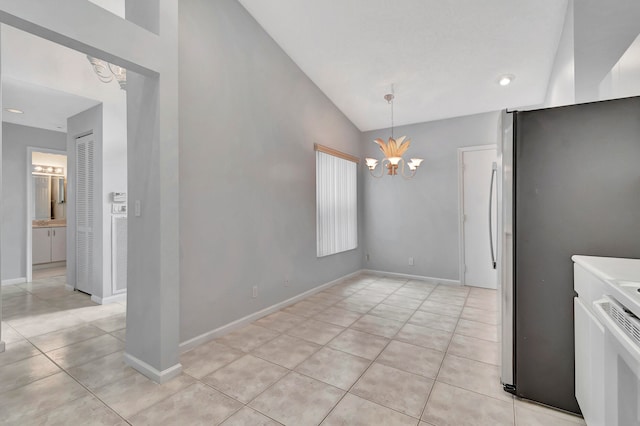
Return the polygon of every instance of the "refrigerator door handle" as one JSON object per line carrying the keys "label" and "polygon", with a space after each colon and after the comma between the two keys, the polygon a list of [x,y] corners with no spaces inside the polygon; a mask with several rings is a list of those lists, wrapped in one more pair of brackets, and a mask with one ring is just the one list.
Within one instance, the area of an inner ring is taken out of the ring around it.
{"label": "refrigerator door handle", "polygon": [[492,265],[493,269],[496,269],[497,266],[493,241],[492,217],[493,197],[493,193],[494,181],[496,176],[497,170],[497,164],[494,162],[492,166],[492,169],[490,185],[489,208],[488,223],[489,221],[489,237]]}

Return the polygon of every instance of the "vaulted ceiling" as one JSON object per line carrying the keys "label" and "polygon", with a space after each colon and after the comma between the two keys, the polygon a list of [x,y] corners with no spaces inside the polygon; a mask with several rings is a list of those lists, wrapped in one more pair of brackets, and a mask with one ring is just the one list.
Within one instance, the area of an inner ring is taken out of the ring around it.
{"label": "vaulted ceiling", "polygon": [[[522,106],[541,104],[544,100],[550,74],[561,34],[567,6],[567,0],[488,0],[484,1],[470,0],[444,1],[440,0],[344,0],[326,1],[274,0],[238,0],[292,59],[361,131],[390,127],[389,107],[382,97],[394,87],[396,98],[394,105],[396,124],[406,124]],[[506,87],[499,86],[498,81],[505,73],[515,76],[513,83]]]}

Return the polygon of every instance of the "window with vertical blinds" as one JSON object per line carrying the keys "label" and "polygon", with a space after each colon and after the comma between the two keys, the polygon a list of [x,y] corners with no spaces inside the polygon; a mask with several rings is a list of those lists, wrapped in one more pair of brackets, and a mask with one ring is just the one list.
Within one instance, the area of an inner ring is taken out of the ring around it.
{"label": "window with vertical blinds", "polygon": [[316,198],[317,256],[321,257],[357,248],[357,158],[316,144]]}

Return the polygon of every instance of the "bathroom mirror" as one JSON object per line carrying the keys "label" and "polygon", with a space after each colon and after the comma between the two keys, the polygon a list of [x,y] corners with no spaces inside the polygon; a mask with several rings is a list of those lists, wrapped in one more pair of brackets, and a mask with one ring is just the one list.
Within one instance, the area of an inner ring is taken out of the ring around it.
{"label": "bathroom mirror", "polygon": [[34,200],[33,205],[34,209],[32,215],[34,220],[59,220],[66,219],[66,179],[62,176],[33,175],[33,192]]}
{"label": "bathroom mirror", "polygon": [[62,219],[66,219],[66,179],[62,176],[52,176],[51,183],[51,192],[52,218],[57,220]]}
{"label": "bathroom mirror", "polygon": [[34,175],[32,180],[33,184],[34,207],[33,218],[36,220],[46,220],[51,219],[52,214],[51,205],[51,176],[42,176]]}

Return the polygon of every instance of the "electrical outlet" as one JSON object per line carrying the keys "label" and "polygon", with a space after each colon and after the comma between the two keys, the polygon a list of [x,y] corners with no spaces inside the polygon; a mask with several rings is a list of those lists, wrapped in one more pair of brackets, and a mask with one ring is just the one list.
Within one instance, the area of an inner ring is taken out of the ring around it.
{"label": "electrical outlet", "polygon": [[410,266],[414,266],[414,259],[413,257],[409,257],[408,260],[408,265]]}
{"label": "electrical outlet", "polygon": [[368,263],[370,259],[370,254],[369,256],[368,252],[365,256],[365,259]]}
{"label": "electrical outlet", "polygon": [[290,285],[290,280],[287,278],[285,278],[284,282],[284,286],[287,287],[291,286]]}
{"label": "electrical outlet", "polygon": [[252,293],[252,298],[256,298],[258,295],[258,286],[253,286]]}

